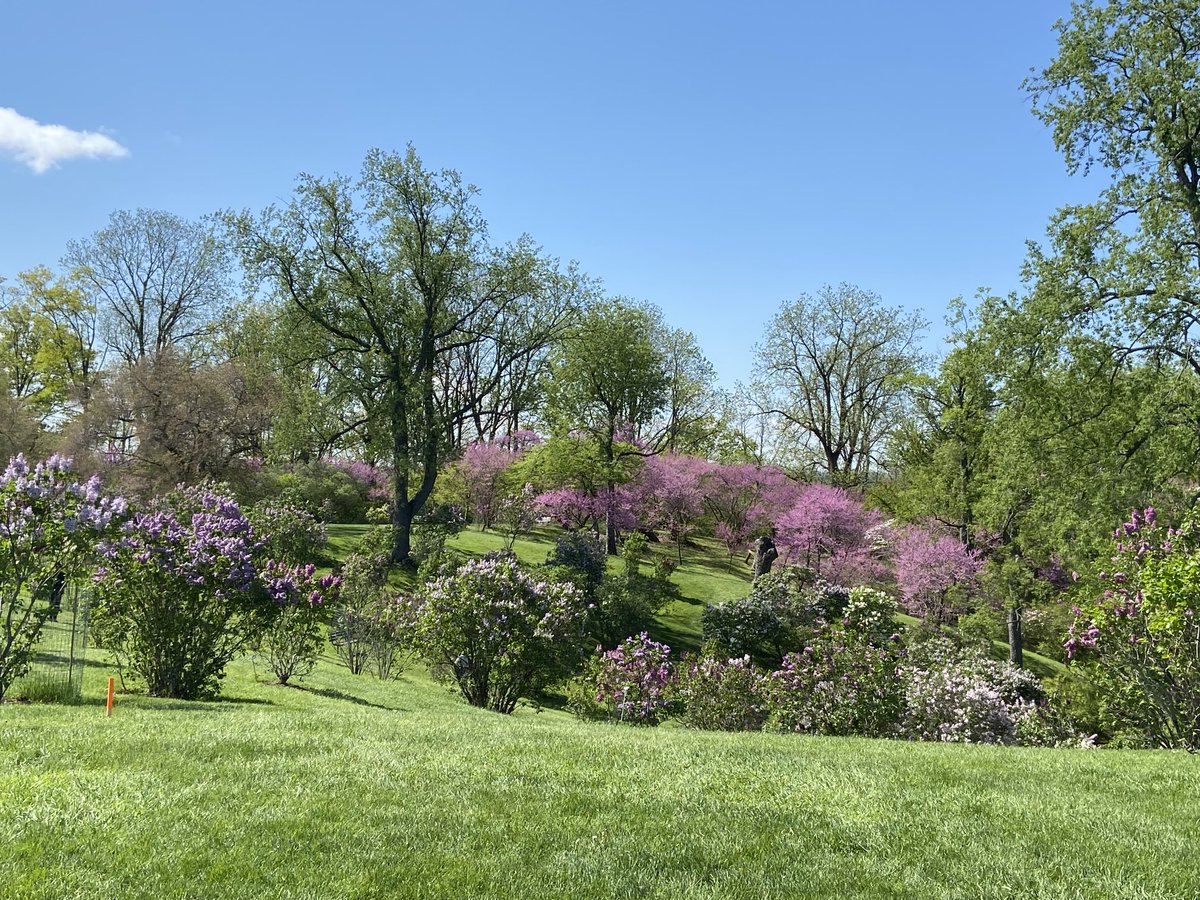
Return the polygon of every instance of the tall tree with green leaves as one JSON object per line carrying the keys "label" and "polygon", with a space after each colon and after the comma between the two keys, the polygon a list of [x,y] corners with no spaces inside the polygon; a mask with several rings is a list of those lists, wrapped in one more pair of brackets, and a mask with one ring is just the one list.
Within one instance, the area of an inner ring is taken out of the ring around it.
{"label": "tall tree with green leaves", "polygon": [[1200,7],[1189,0],[1113,0],[1103,3],[1075,2],[1071,16],[1057,23],[1058,55],[1047,67],[1026,81],[1036,115],[1053,129],[1053,138],[1071,173],[1106,170],[1108,175],[1095,202],[1064,207],[1050,221],[1048,247],[1032,246],[1028,269],[1036,287],[1032,302],[1047,316],[1068,320],[1076,332],[1091,334],[1121,354],[1158,359],[1171,357],[1200,375],[1200,114]]}
{"label": "tall tree with green leaves", "polygon": [[879,296],[849,284],[824,287],[814,295],[804,295],[784,305],[767,326],[762,342],[756,348],[757,380],[747,396],[761,415],[773,419],[799,467],[822,474],[835,484],[845,486],[865,484],[878,464],[884,442],[905,409],[909,381],[920,365],[919,341],[926,324],[917,314],[885,306]]}
{"label": "tall tree with green leaves", "polygon": [[[478,191],[453,170],[430,171],[411,147],[403,154],[370,151],[358,179],[301,176],[293,200],[285,207],[270,207],[259,216],[241,215],[230,220],[249,275],[270,287],[294,314],[313,324],[316,337],[310,358],[320,360],[359,404],[364,439],[380,449],[393,467],[394,562],[410,564],[411,528],[433,491],[441,463],[450,455],[453,430],[531,348],[554,343],[571,320],[577,298],[576,284],[526,238],[505,246],[493,245],[474,199]],[[446,363],[468,347],[478,348],[494,361],[469,391],[457,392]]]}
{"label": "tall tree with green leaves", "polygon": [[61,416],[71,407],[84,408],[98,381],[100,356],[98,351],[95,308],[88,300],[78,280],[72,276],[58,276],[43,266],[19,273],[12,284],[0,292],[3,303],[0,313],[0,372],[12,397],[23,402],[44,421]]}
{"label": "tall tree with green leaves", "polygon": [[[629,458],[655,452],[661,446],[671,420],[662,420],[670,397],[672,377],[661,341],[664,330],[658,309],[615,298],[594,303],[586,309],[577,328],[557,349],[551,361],[545,415],[555,432],[583,431],[596,443],[604,470],[604,489],[610,497],[620,480],[620,472],[628,469]],[[606,521],[606,543],[609,554],[617,553],[617,530],[613,514]]]}

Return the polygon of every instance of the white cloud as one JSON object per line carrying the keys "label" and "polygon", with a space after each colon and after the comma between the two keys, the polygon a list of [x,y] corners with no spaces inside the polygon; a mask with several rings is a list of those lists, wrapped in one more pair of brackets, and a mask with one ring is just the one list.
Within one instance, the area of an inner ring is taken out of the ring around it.
{"label": "white cloud", "polygon": [[0,107],[0,154],[10,155],[40,175],[61,162],[72,158],[121,157],[128,155],[128,150],[110,137],[98,132],[76,131],[61,125],[46,125],[18,113],[15,109]]}

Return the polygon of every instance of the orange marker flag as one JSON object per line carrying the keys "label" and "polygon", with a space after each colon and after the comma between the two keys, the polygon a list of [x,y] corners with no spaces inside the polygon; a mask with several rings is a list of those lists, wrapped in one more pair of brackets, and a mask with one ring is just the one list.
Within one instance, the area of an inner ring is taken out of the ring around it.
{"label": "orange marker flag", "polygon": [[111,717],[113,705],[114,697],[115,679],[111,675],[108,679],[107,692],[106,713],[106,717]]}

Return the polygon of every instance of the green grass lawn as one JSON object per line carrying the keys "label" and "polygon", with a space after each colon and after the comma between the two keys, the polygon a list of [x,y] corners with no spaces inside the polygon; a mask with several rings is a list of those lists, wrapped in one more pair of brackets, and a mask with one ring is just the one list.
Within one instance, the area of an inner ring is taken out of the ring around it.
{"label": "green grass lawn", "polygon": [[522,709],[512,718],[468,708],[442,687],[412,673],[392,684],[352,675],[328,659],[296,689],[270,685],[244,662],[232,666],[221,702],[185,703],[119,695],[114,717],[106,720],[100,700],[106,665],[90,666],[84,706],[6,705],[0,708],[0,895],[6,898],[181,897],[951,897],[1195,897],[1200,895],[1200,766],[1183,753],[1039,750],[649,729],[580,723],[559,712]]}
{"label": "green grass lawn", "polygon": [[[1107,897],[1194,898],[1200,895],[1200,767],[1193,756],[1157,752],[1075,751],[917,744],[894,741],[694,732],[674,725],[651,729],[582,723],[557,710],[520,709],[511,718],[470,708],[415,667],[394,683],[350,674],[329,656],[295,688],[272,685],[263,667],[245,659],[231,665],[220,702],[188,703],[119,694],[113,718],[103,715],[104,680],[114,669],[93,651],[81,705],[0,705],[0,898],[761,897]],[[743,594],[748,580],[720,555],[696,553],[675,575],[683,598],[665,612],[658,629],[686,646],[697,641],[702,604]],[[500,537],[466,530],[453,543],[465,553],[497,547]],[[550,536],[536,535],[515,548],[528,563],[544,560]],[[363,529],[331,528],[335,553],[344,554]]]}

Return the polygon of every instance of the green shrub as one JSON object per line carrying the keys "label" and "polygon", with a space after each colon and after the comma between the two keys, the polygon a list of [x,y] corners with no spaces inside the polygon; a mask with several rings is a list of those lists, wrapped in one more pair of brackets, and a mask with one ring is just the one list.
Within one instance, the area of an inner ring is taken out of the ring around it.
{"label": "green shrub", "polygon": [[539,581],[519,565],[512,554],[493,554],[465,563],[453,573],[433,580],[405,601],[415,649],[434,665],[434,674],[452,681],[469,704],[509,714],[521,697],[529,697],[562,676],[578,662],[587,621],[588,605],[582,593],[572,585]]}
{"label": "green shrub", "polygon": [[686,659],[677,669],[675,694],[680,722],[689,727],[709,730],[732,731],[750,731],[762,729],[766,718],[766,676],[754,667],[749,656],[725,659],[709,656]]}

